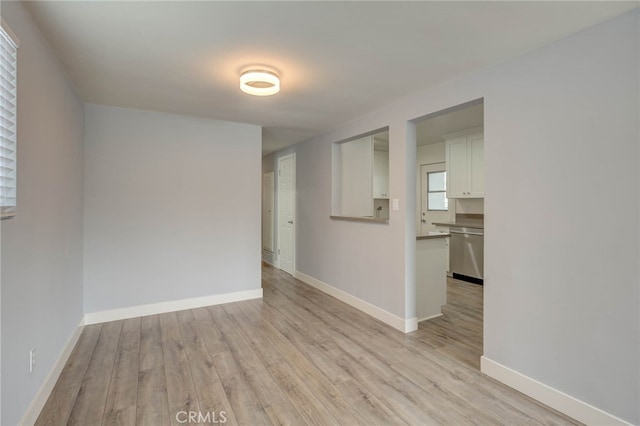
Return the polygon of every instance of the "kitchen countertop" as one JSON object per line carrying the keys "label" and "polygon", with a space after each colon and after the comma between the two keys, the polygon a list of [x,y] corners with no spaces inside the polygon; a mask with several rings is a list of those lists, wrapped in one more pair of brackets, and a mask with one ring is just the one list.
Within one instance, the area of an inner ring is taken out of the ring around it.
{"label": "kitchen countertop", "polygon": [[339,220],[357,222],[373,223],[382,224],[389,224],[389,218],[364,217],[341,216],[331,215],[329,219],[335,220]]}
{"label": "kitchen countertop", "polygon": [[479,229],[484,229],[484,225],[483,223],[477,224],[479,223],[467,223],[463,222],[451,223],[444,223],[434,222],[433,224],[437,226],[456,227],[474,228]]}
{"label": "kitchen countertop", "polygon": [[449,237],[450,235],[449,233],[437,232],[429,232],[428,234],[424,235],[417,235],[416,240],[432,239]]}

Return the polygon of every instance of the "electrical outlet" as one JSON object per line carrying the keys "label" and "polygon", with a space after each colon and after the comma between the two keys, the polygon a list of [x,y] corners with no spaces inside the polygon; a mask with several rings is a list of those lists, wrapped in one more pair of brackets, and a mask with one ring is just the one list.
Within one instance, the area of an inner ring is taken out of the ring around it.
{"label": "electrical outlet", "polygon": [[35,367],[36,363],[36,349],[35,347],[31,349],[29,356],[30,362],[29,369],[30,373],[32,373]]}

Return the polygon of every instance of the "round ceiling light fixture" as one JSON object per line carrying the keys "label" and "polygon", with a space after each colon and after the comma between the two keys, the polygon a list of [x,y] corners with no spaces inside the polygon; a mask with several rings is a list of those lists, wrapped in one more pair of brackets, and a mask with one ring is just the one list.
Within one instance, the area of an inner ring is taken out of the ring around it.
{"label": "round ceiling light fixture", "polygon": [[274,73],[270,71],[258,69],[251,69],[242,73],[240,77],[240,87],[242,91],[248,94],[256,96],[269,96],[278,93],[280,89],[280,81],[278,76]]}

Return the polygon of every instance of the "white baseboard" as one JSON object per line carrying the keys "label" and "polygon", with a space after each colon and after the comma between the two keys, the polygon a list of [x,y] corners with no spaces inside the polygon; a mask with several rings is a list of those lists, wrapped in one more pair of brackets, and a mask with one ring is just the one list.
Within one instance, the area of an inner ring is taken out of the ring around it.
{"label": "white baseboard", "polygon": [[412,332],[417,330],[418,328],[418,320],[417,317],[415,317],[405,320],[400,319],[404,322],[404,329],[400,330],[406,333]]}
{"label": "white baseboard", "polygon": [[373,317],[381,321],[402,332],[407,333],[417,330],[417,318],[404,319],[397,316],[370,303],[303,273],[295,270],[293,276],[297,279],[323,292],[328,294]]}
{"label": "white baseboard", "polygon": [[440,313],[435,315],[434,315],[419,319],[417,319],[417,322],[420,323],[420,322],[429,320],[437,318],[442,316],[444,314]]}
{"label": "white baseboard", "polygon": [[615,416],[549,386],[490,359],[483,356],[481,358],[481,372],[567,415],[587,425],[607,425],[611,426],[618,425],[631,426],[631,424]]}
{"label": "white baseboard", "polygon": [[19,425],[29,426],[34,425],[39,415],[47,401],[76,344],[82,332],[84,325],[84,321],[80,321],[78,326],[69,338],[61,353],[46,377],[43,383],[36,394],[19,423]]}
{"label": "white baseboard", "polygon": [[134,306],[85,314],[84,321],[86,325],[119,320],[164,313],[196,308],[201,307],[241,301],[262,298],[263,294],[262,288],[258,289],[228,293],[163,302],[158,303]]}
{"label": "white baseboard", "polygon": [[143,305],[85,314],[84,318],[70,337],[57,360],[20,421],[19,425],[31,426],[35,423],[54,387],[66,363],[82,332],[84,325],[87,325],[136,317],[163,313],[246,300],[262,298],[262,288],[252,290],[221,294],[216,295]]}

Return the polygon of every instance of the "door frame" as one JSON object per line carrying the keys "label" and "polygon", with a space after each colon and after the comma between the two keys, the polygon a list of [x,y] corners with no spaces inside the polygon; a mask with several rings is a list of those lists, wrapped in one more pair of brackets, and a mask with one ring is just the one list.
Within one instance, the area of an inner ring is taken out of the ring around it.
{"label": "door frame", "polygon": [[296,257],[295,255],[296,243],[296,231],[297,227],[296,218],[296,175],[296,152],[277,158],[276,189],[276,219],[275,217],[276,227],[275,260],[275,265],[278,269],[282,269],[280,261],[280,250],[282,238],[281,237],[280,216],[282,205],[282,195],[280,189],[280,178],[279,180],[281,164],[284,160],[291,158],[292,160],[292,188],[294,195],[292,199],[293,204],[292,209],[293,222],[292,231],[292,267],[295,272]]}
{"label": "door frame", "polygon": [[[275,172],[271,171],[263,174],[262,201],[262,251],[268,251],[273,253],[275,246],[275,222],[274,218],[275,212]],[[271,208],[271,215],[270,220],[266,221],[266,215],[265,208],[265,204],[269,204]],[[270,236],[269,241],[265,240],[265,226],[270,228]]]}

